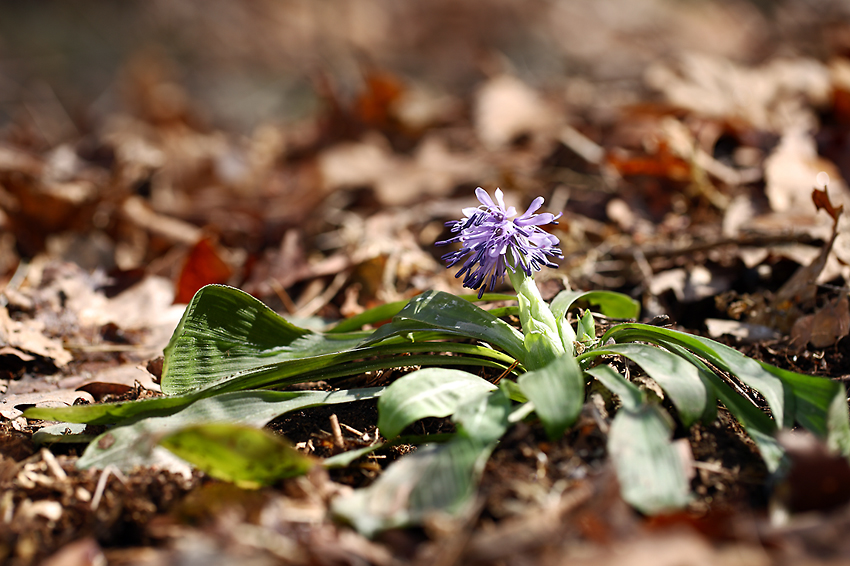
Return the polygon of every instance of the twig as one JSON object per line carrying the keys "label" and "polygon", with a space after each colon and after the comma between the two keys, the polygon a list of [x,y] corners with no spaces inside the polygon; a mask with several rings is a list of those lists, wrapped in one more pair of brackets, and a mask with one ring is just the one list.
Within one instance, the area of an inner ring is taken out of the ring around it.
{"label": "twig", "polygon": [[[14,273],[11,278],[5,286],[3,292],[7,289],[17,289],[26,279],[29,269],[29,263],[26,259],[21,259]],[[5,307],[8,303],[8,299],[3,293],[0,297],[0,306]]]}
{"label": "twig", "polygon": [[114,475],[122,484],[127,485],[127,480],[117,467],[113,464],[109,464],[104,468],[98,481],[94,495],[92,499],[91,507],[92,511],[97,510],[101,499],[104,493],[110,473]]}
{"label": "twig", "polygon": [[67,480],[67,475],[51,452],[45,448],[41,448],[41,456],[48,469],[58,480],[63,481]]}
{"label": "twig", "polygon": [[292,299],[278,280],[271,276],[267,281],[270,287],[278,297],[289,314],[293,314],[297,309],[297,307]]}
{"label": "twig", "polygon": [[292,315],[297,318],[305,318],[314,314],[324,306],[329,303],[344,285],[349,276],[348,272],[340,272],[334,279],[326,289],[326,290],[303,306]]}
{"label": "twig", "polygon": [[344,439],[342,435],[340,424],[338,418],[336,414],[332,414],[329,419],[330,420],[331,428],[332,435],[335,447],[341,449],[345,449],[345,444]]}

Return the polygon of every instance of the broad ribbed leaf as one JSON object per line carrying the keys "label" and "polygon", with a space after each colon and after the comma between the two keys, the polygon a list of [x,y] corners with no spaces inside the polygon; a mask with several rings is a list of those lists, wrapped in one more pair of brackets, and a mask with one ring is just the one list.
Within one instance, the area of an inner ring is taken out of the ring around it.
{"label": "broad ribbed leaf", "polygon": [[459,370],[440,368],[427,368],[410,373],[400,378],[388,386],[378,403],[379,415],[378,426],[383,436],[389,439],[399,435],[405,427],[422,418],[429,417],[443,417],[451,415],[459,405],[480,394],[496,389],[496,386],[481,378],[470,373]]}
{"label": "broad ribbed leaf", "polygon": [[585,384],[583,374],[576,359],[568,353],[559,357],[543,368],[521,375],[518,379],[518,384],[521,391],[534,405],[535,411],[541,420],[548,436],[553,439],[559,437],[577,418],[584,402],[585,392]]}
{"label": "broad ribbed leaf", "polygon": [[453,352],[466,354],[450,358],[451,364],[507,369],[514,360],[508,355],[490,348],[470,344],[435,342],[407,342],[392,344],[384,344],[337,353],[284,362],[270,366],[262,366],[193,392],[182,395],[152,398],[128,402],[106,403],[49,408],[45,407],[30,408],[24,414],[29,418],[91,424],[114,424],[129,418],[138,418],[142,416],[163,416],[174,413],[199,399],[230,391],[249,390],[326,379],[331,379],[381,369],[414,365],[429,366],[446,364],[450,360],[443,355],[421,355],[417,352]]}
{"label": "broad ribbed leaf", "polygon": [[[327,332],[334,333],[339,333],[355,331],[360,329],[364,326],[370,324],[374,324],[386,321],[397,315],[399,311],[409,302],[405,300],[379,305],[338,323]],[[477,294],[458,295],[459,297],[470,302],[481,301],[495,301],[516,300],[516,296],[512,295],[495,293],[486,293],[479,299]]]}
{"label": "broad ribbed leaf", "polygon": [[115,427],[97,437],[87,448],[76,464],[80,468],[103,467],[112,464],[122,469],[129,469],[137,465],[148,465],[160,461],[173,462],[174,458],[164,449],[157,446],[158,441],[166,434],[188,426],[214,422],[225,422],[260,427],[281,414],[314,406],[335,404],[375,398],[383,392],[384,388],[369,388],[356,390],[328,392],[306,391],[285,392],[271,391],[244,391],[227,393],[199,400],[178,412],[168,416],[143,418],[129,424]]}
{"label": "broad ribbed leaf", "polygon": [[316,460],[298,452],[287,440],[266,430],[228,422],[217,422],[187,426],[162,438],[159,444],[212,477],[233,482],[243,487],[253,488],[271,484],[281,479],[302,475],[316,465]]}
{"label": "broad ribbed leaf", "polygon": [[586,353],[581,357],[590,357],[602,355],[621,355],[637,363],[655,381],[661,386],[668,395],[679,413],[682,424],[688,427],[698,420],[704,413],[708,402],[714,403],[714,396],[709,394],[705,384],[700,377],[698,368],[687,360],[666,350],[650,345],[634,343],[616,344],[598,348]]}
{"label": "broad ribbed leaf", "polygon": [[171,340],[164,351],[162,390],[168,394],[181,394],[229,379],[236,375],[292,360],[298,360],[350,350],[356,346],[360,339],[318,334],[293,325],[251,296],[235,288],[210,284],[198,291],[188,306]]}
{"label": "broad ribbed leaf", "polygon": [[43,444],[54,444],[69,443],[86,444],[93,439],[95,435],[85,433],[87,426],[83,424],[64,422],[54,424],[43,427],[33,433],[32,440],[37,446]]}
{"label": "broad ribbed leaf", "polygon": [[653,405],[644,405],[635,411],[622,408],[616,414],[611,424],[608,441],[608,450],[615,466],[623,498],[642,513],[653,514],[680,508],[686,505],[690,498],[689,483],[682,458],[672,442],[672,420],[660,407]]}
{"label": "broad ribbed leaf", "polygon": [[467,301],[449,293],[434,291],[428,291],[412,299],[391,322],[378,328],[374,334],[362,342],[361,346],[369,345],[393,336],[419,331],[436,330],[450,336],[459,336],[480,340],[500,348],[522,363],[526,354],[523,344],[522,334],[508,324]]}

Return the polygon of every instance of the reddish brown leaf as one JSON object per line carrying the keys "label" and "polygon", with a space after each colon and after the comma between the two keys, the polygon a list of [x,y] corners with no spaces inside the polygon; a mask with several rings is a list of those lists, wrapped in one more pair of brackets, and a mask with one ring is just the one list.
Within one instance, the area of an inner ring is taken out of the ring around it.
{"label": "reddish brown leaf", "polygon": [[188,303],[200,288],[208,284],[221,284],[226,282],[232,274],[232,270],[221,258],[217,252],[211,238],[203,238],[197,242],[189,253],[177,283],[174,303],[179,304]]}
{"label": "reddish brown leaf", "polygon": [[658,152],[653,155],[630,155],[617,152],[608,153],[607,160],[622,176],[634,176],[638,175],[667,178],[680,181],[689,179],[691,175],[691,167],[689,163],[674,154],[664,145],[660,144]]}
{"label": "reddish brown leaf", "polygon": [[77,391],[84,391],[89,393],[94,397],[96,401],[101,401],[106,395],[118,396],[126,394],[134,388],[126,384],[97,382],[91,382],[77,388]]}
{"label": "reddish brown leaf", "polygon": [[359,97],[356,104],[356,114],[360,121],[367,125],[382,129],[386,127],[391,120],[392,105],[401,95],[404,91],[402,84],[396,77],[389,73],[383,72],[370,72],[366,78],[366,89]]}
{"label": "reddish brown leaf", "polygon": [[826,189],[819,189],[815,188],[812,192],[812,199],[818,211],[819,210],[823,209],[831,216],[833,220],[837,222],[838,218],[843,211],[843,205],[836,207],[834,207],[830,200],[829,196]]}

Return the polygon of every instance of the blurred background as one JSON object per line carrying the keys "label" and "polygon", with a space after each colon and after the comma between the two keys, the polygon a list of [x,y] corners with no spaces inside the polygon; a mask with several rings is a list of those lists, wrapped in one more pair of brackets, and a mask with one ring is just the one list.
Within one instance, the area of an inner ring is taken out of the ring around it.
{"label": "blurred background", "polygon": [[388,0],[251,0],[243,3],[220,0],[141,0],[116,3],[72,0],[40,2],[9,1],[0,6],[0,117],[3,124],[25,119],[26,105],[58,103],[68,116],[67,128],[85,128],[90,121],[133,102],[132,81],[171,81],[185,91],[194,110],[218,127],[245,133],[265,121],[300,119],[315,112],[317,81],[332,80],[341,95],[351,97],[361,90],[365,70],[377,68],[455,95],[467,95],[488,75],[507,68],[535,85],[563,85],[575,77],[614,82],[638,82],[648,64],[690,49],[753,64],[777,56],[798,55],[825,58],[850,48],[846,27],[850,6],[843,0],[639,0],[606,0],[589,3],[576,0],[431,0],[399,3]]}
{"label": "blurred background", "polygon": [[[399,299],[427,288],[460,289],[442,267],[433,242],[445,236],[443,224],[470,203],[475,186],[502,187],[519,206],[542,194],[553,211],[566,211],[558,232],[566,256],[560,272],[578,285],[621,289],[644,298],[649,312],[671,310],[671,304],[762,284],[776,285],[818,248],[792,255],[714,257],[697,282],[679,254],[635,256],[635,248],[679,242],[682,249],[702,243],[802,226],[809,244],[829,239],[829,222],[818,216],[808,197],[819,170],[830,173],[830,194],[841,203],[850,156],[846,125],[850,120],[850,3],[840,0],[484,0],[323,0],[155,0],[115,2],[72,0],[0,4],[0,273],[5,282],[35,281],[42,258],[60,259],[106,276],[99,285],[111,295],[151,275],[173,281],[176,302],[186,302],[202,283],[236,284],[290,314],[345,317],[379,301]],[[845,275],[839,259],[822,277],[830,282]],[[788,221],[789,213],[807,214],[808,221]]]}

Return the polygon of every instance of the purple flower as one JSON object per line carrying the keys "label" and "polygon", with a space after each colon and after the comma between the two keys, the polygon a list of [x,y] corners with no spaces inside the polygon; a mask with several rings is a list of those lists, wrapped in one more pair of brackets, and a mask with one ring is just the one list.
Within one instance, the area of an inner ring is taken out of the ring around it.
{"label": "purple flower", "polygon": [[537,197],[523,214],[514,218],[517,210],[512,206],[506,209],[501,189],[495,191],[496,203],[486,191],[479,187],[475,193],[482,205],[476,208],[470,207],[462,210],[466,218],[445,223],[457,235],[447,240],[436,242],[437,246],[458,242],[463,246],[457,251],[448,253],[441,257],[450,268],[469,255],[456,277],[464,276],[463,287],[479,290],[479,299],[486,290],[492,291],[497,280],[504,280],[507,268],[516,273],[517,267],[530,277],[532,270],[539,271],[543,266],[558,267],[548,258],[553,257],[563,258],[558,239],[540,228],[544,225],[555,224],[561,213],[556,216],[550,213],[534,214],[542,205],[545,199]]}

